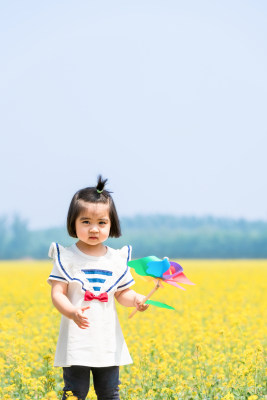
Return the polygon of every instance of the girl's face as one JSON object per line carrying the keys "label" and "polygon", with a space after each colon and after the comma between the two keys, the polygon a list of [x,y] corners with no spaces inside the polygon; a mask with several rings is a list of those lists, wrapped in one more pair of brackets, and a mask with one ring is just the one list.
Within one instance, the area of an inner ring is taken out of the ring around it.
{"label": "girl's face", "polygon": [[103,242],[108,239],[110,231],[111,224],[109,216],[109,204],[97,203],[93,203],[83,202],[83,209],[80,214],[77,218],[75,223],[76,231],[77,236],[82,245],[88,246],[88,249],[93,246],[95,250],[97,247],[102,247]]}

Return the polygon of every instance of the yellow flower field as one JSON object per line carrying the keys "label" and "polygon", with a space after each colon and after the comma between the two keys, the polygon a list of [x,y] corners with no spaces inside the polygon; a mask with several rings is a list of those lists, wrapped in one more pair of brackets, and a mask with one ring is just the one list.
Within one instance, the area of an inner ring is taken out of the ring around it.
{"label": "yellow flower field", "polygon": [[[267,299],[266,293],[267,273],[267,260],[208,261],[202,260],[185,260],[180,261],[189,279],[196,283],[196,286],[185,286],[187,290],[183,291],[167,285],[156,293],[153,299],[165,302],[175,307],[175,311],[162,309],[151,306],[145,313],[139,313],[129,320],[128,315],[130,310],[119,306],[118,310],[123,332],[135,364],[121,368],[121,400],[185,399],[260,400],[267,400],[266,377],[266,365],[264,361],[264,349],[266,345]],[[0,285],[1,312],[0,327],[0,399],[10,400],[35,399],[59,400],[62,387],[61,368],[53,368],[53,360],[60,319],[59,313],[53,308],[50,298],[50,288],[46,281],[51,269],[50,262],[21,261],[0,263],[1,280]],[[147,294],[154,285],[135,276],[137,283],[134,288],[142,293]],[[91,387],[88,399],[97,399]]]}

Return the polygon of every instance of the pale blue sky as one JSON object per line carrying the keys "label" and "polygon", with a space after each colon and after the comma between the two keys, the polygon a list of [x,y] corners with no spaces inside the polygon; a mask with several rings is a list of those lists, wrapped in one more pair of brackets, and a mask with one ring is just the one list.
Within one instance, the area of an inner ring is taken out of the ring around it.
{"label": "pale blue sky", "polygon": [[177,215],[209,215],[254,219],[267,219],[266,151],[267,145],[266,113],[267,107],[267,3],[263,1],[180,1],[176,0],[92,1],[1,1],[0,24],[0,113],[1,145],[0,149],[1,187],[0,215],[18,213],[29,221],[31,228],[64,225],[69,203],[74,192],[82,187],[94,185],[99,172],[107,177],[120,215],[133,215],[139,213],[173,213]]}

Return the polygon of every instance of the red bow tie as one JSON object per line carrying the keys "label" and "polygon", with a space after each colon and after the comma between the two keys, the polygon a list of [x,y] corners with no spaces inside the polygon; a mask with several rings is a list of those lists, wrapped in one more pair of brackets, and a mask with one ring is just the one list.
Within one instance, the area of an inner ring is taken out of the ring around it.
{"label": "red bow tie", "polygon": [[102,302],[108,302],[108,295],[105,291],[105,293],[101,293],[100,295],[96,296],[91,292],[89,291],[87,291],[85,292],[84,301],[91,301],[95,299],[96,299]]}

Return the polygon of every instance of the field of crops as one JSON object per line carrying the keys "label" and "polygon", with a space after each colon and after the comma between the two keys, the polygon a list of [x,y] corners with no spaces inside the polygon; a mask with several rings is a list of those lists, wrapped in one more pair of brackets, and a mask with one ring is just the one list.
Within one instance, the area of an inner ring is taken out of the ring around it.
{"label": "field of crops", "polygon": [[[187,275],[197,286],[185,286],[187,290],[183,291],[167,285],[156,293],[153,299],[165,302],[175,307],[176,311],[161,309],[151,306],[147,312],[136,314],[134,318],[128,319],[129,309],[118,306],[119,318],[134,364],[121,368],[121,400],[191,399],[256,400],[267,400],[266,375],[266,365],[264,361],[264,349],[266,345],[267,299],[266,293],[267,279],[267,260],[247,261],[223,261],[186,260],[180,261]],[[0,399],[7,400],[49,400],[60,399],[60,391],[62,387],[61,369],[52,366],[60,319],[59,313],[53,308],[50,298],[50,288],[46,281],[51,269],[51,264],[47,262],[21,261],[19,262],[0,262],[0,299],[1,303],[0,316]],[[137,284],[133,288],[146,295],[152,288],[154,284],[136,277]],[[91,387],[88,399],[97,399]]]}

